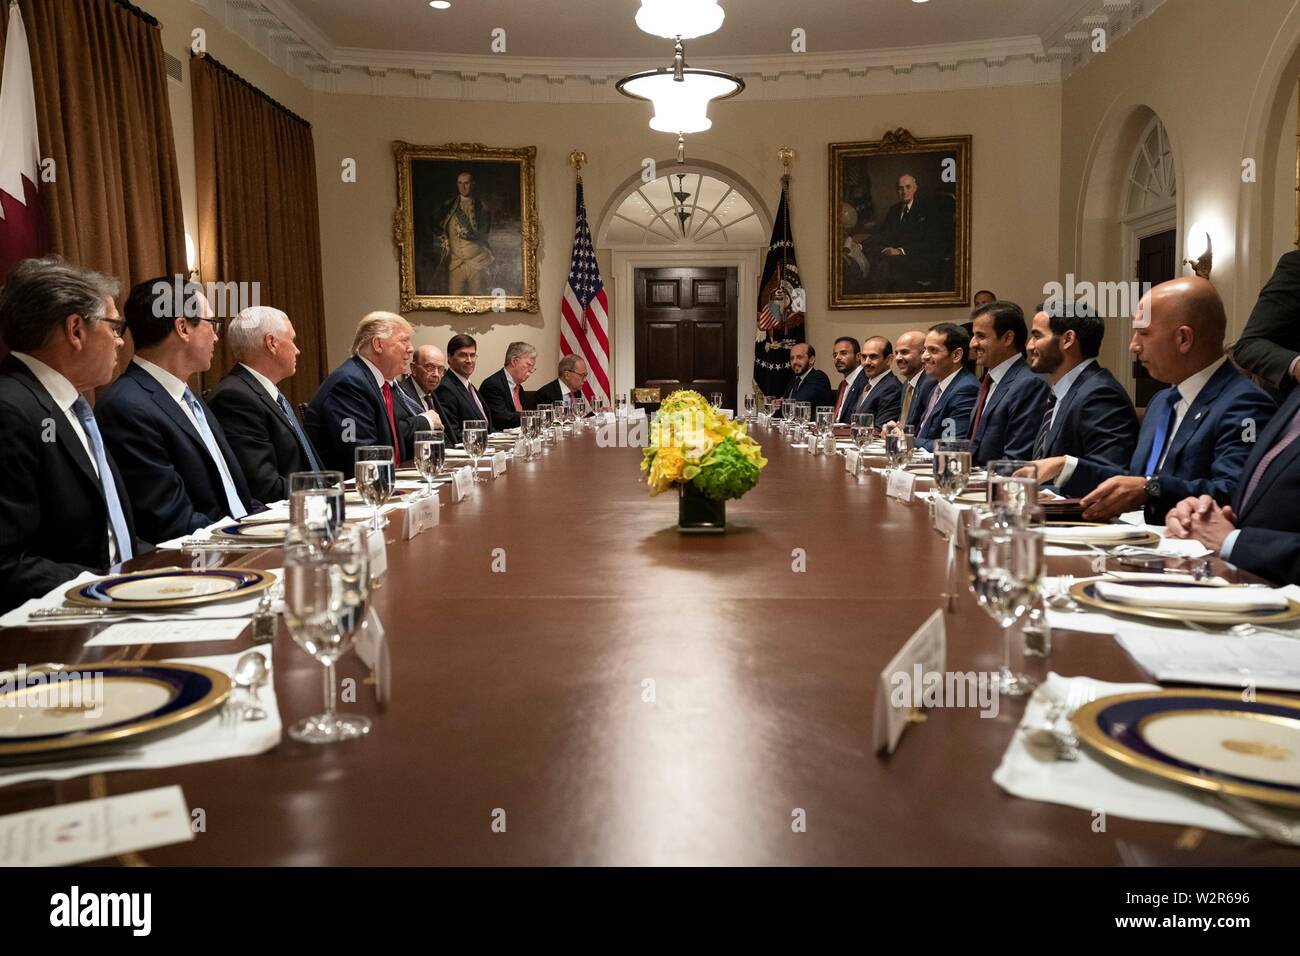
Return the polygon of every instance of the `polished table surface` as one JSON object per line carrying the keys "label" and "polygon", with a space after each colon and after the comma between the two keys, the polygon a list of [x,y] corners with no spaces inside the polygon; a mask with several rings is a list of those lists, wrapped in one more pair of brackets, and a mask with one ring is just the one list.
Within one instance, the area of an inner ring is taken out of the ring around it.
{"label": "polished table surface", "polygon": [[[0,788],[0,813],[179,783],[191,808],[204,809],[208,828],[193,841],[123,858],[152,864],[1298,864],[1300,851],[1256,840],[1110,817],[1098,833],[1091,812],[1010,797],[990,780],[1021,715],[1022,702],[1002,700],[998,717],[984,720],[975,708],[930,710],[886,760],[871,751],[873,705],[880,673],[909,635],[939,607],[947,544],[930,526],[927,506],[885,499],[883,478],[848,476],[841,459],[800,454],[760,427],[769,463],[756,490],[729,506],[726,535],[686,537],[675,532],[676,497],[648,497],[634,449],[599,447],[592,432],[566,438],[534,462],[519,462],[462,503],[442,505],[440,526],[405,542],[391,523],[387,574],[372,601],[385,626],[393,663],[392,700],[380,711],[354,654],[338,670],[363,686],[353,707],[375,721],[369,737],[319,748],[288,739],[263,756]],[[240,651],[248,640],[130,648],[82,648],[96,627],[0,631],[0,668],[23,662],[186,657]],[[1145,678],[1111,637],[1056,631],[1052,656],[1038,669],[1119,682]],[[999,632],[966,592],[947,621],[949,670],[994,671],[1001,661]],[[292,643],[282,625],[274,646],[274,681],[285,725],[321,708],[320,667]],[[278,567],[279,550],[218,556],[225,563]],[[1087,574],[1086,559],[1053,559],[1051,571]],[[131,568],[177,563],[172,551],[132,563]],[[792,828],[795,810],[803,810],[805,832]]]}

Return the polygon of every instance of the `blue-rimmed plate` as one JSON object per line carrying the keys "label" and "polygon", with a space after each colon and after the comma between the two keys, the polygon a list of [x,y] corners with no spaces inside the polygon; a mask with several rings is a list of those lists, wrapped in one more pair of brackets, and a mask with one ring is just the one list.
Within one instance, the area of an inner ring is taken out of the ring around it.
{"label": "blue-rimmed plate", "polygon": [[1129,767],[1202,790],[1222,792],[1269,804],[1300,808],[1300,700],[1262,693],[1247,702],[1238,691],[1192,690],[1161,690],[1109,696],[1083,706],[1071,718],[1077,738],[1103,754]]}
{"label": "blue-rimmed plate", "polygon": [[286,519],[257,519],[237,522],[217,528],[212,531],[212,537],[222,539],[237,540],[247,544],[271,546],[282,542],[290,527],[290,521]]}
{"label": "blue-rimmed plate", "polygon": [[[1190,621],[1228,626],[1241,623],[1266,624],[1289,622],[1300,618],[1300,603],[1288,599],[1286,608],[1275,608],[1244,611],[1215,611],[1200,609],[1168,607],[1145,607],[1108,600],[1100,595],[1095,588],[1100,579],[1090,579],[1074,584],[1070,589],[1069,594],[1077,603],[1098,608],[1111,613],[1165,621]],[[1159,575],[1152,575],[1141,578],[1126,578],[1121,581],[1110,582],[1139,587],[1168,588],[1217,588],[1246,586],[1202,581],[1186,581],[1170,580]]]}
{"label": "blue-rimmed plate", "polygon": [[116,609],[177,608],[243,598],[270,587],[275,576],[267,571],[237,568],[216,568],[197,570],[173,568],[114,575],[72,587],[65,594],[65,600],[72,604]]}
{"label": "blue-rimmed plate", "polygon": [[177,725],[221,706],[230,693],[230,677],[216,669],[188,664],[139,661],[134,662],[49,666],[30,671],[0,672],[0,757],[40,754],[113,742]]}

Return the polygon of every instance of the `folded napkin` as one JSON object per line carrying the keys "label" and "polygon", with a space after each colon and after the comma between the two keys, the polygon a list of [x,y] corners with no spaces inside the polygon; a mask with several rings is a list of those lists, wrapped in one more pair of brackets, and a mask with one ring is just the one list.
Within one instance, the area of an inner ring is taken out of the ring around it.
{"label": "folded napkin", "polygon": [[[148,735],[148,740],[129,739],[122,744],[95,748],[94,755],[78,758],[66,752],[54,758],[46,757],[45,762],[15,765],[10,758],[0,765],[0,787],[35,780],[64,780],[91,774],[123,770],[154,769],[264,753],[280,742],[282,727],[272,674],[267,681],[258,688],[258,700],[267,717],[260,721],[221,721],[221,708],[166,731]],[[211,667],[232,676],[240,653],[180,659],[174,662]],[[265,655],[270,668],[272,645],[260,645],[253,649]],[[242,704],[248,699],[245,690],[231,687],[238,703]]]}
{"label": "folded napkin", "polygon": [[1094,527],[1085,526],[1073,527],[1049,527],[1044,530],[1047,541],[1061,543],[1093,544],[1110,543],[1121,543],[1141,537],[1145,531],[1130,526],[1120,525],[1107,525]]}
{"label": "folded napkin", "polygon": [[1288,606],[1287,597],[1275,589],[1260,587],[1160,587],[1143,587],[1099,581],[1095,586],[1096,594],[1106,600],[1127,605],[1169,609],[1201,611],[1242,612],[1262,610],[1285,610]]}
{"label": "folded napkin", "polygon": [[1043,726],[1053,702],[1074,703],[1122,693],[1158,689],[1154,685],[1108,683],[1084,677],[1066,678],[1052,672],[1027,703],[1023,718],[992,778],[995,783],[1013,796],[1074,807],[1093,813],[1099,810],[1118,817],[1196,827],[1236,835],[1255,835],[1252,831],[1216,806],[1213,797],[1122,765],[1081,745],[1078,761],[1062,761],[1027,741],[1022,728]]}

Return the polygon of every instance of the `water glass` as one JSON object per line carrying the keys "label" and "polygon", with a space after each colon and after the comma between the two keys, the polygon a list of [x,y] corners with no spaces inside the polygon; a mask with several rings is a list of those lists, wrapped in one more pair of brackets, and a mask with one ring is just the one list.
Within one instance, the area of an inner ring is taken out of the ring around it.
{"label": "water glass", "polygon": [[955,502],[959,496],[965,492],[969,482],[971,471],[972,441],[964,439],[940,439],[935,442],[933,464],[936,486],[940,494],[950,503]]}
{"label": "water glass", "polygon": [[1043,570],[1044,543],[1042,534],[1036,531],[1003,528],[987,521],[967,532],[967,555],[970,586],[979,604],[1003,631],[1003,661],[997,680],[999,692],[1011,696],[1023,696],[1031,691],[1037,683],[1026,675],[1011,670],[1011,629],[1033,604]]}
{"label": "water glass", "polygon": [[344,477],[341,471],[308,471],[289,474],[289,519],[291,527],[296,527],[319,548],[329,547],[342,527],[345,519]]}
{"label": "water glass", "polygon": [[465,420],[462,425],[462,445],[465,452],[471,457],[473,465],[473,477],[475,482],[483,481],[479,473],[479,459],[486,449],[488,429],[486,420]]}
{"label": "water glass", "polygon": [[373,508],[371,530],[380,529],[379,510],[392,494],[395,484],[394,450],[392,446],[375,445],[358,447],[355,452],[355,479],[358,495]]}
{"label": "water glass", "polygon": [[432,480],[442,469],[445,463],[445,438],[443,428],[434,426],[434,428],[416,431],[414,437],[414,464],[425,482],[425,486],[421,497],[429,497],[433,496]]}

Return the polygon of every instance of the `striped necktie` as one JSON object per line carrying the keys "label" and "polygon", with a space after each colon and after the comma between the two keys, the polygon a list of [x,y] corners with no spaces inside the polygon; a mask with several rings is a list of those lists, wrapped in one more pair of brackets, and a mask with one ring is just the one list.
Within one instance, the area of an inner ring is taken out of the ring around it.
{"label": "striped necktie", "polygon": [[101,435],[92,410],[84,398],[79,396],[73,404],[72,409],[81,423],[93,452],[110,525],[115,539],[120,560],[125,561],[133,557],[133,544],[112,472],[108,464]]}

